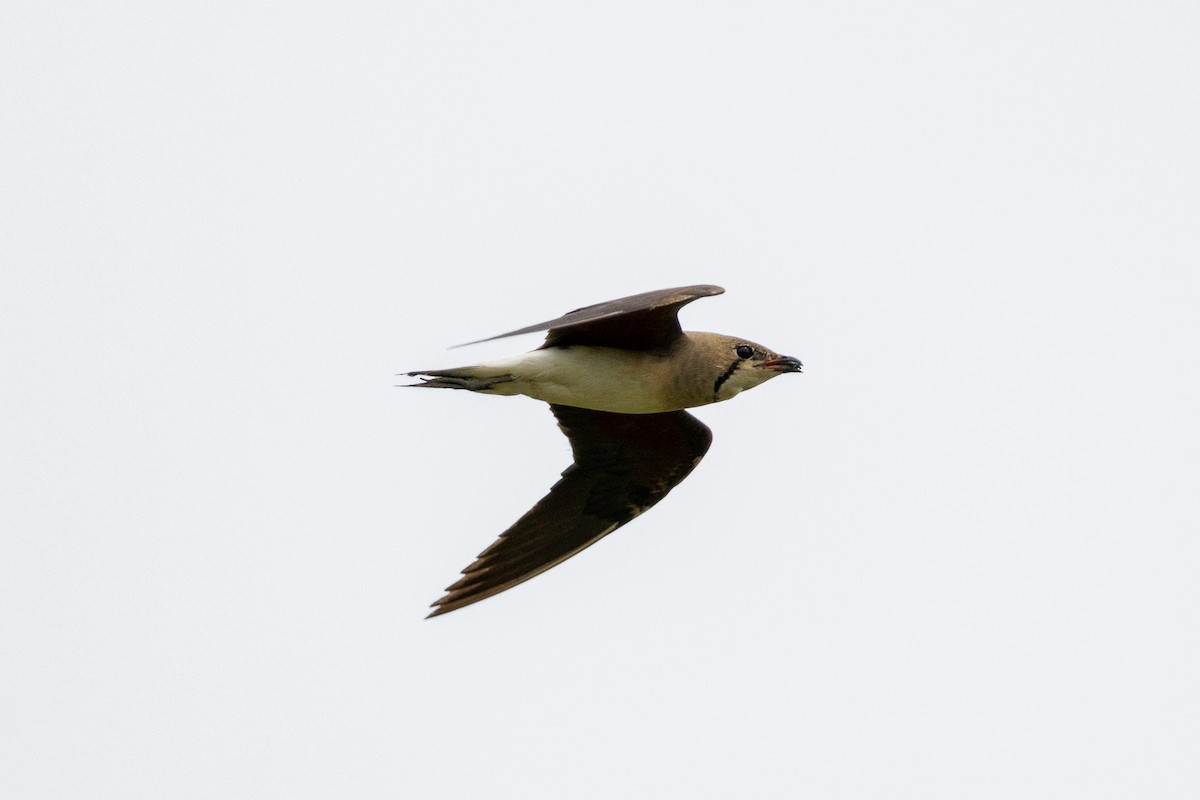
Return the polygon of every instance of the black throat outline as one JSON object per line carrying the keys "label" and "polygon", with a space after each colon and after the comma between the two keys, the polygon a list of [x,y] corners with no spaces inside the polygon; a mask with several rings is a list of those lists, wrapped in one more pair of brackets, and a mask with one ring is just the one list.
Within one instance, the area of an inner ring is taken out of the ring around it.
{"label": "black throat outline", "polygon": [[713,387],[713,402],[718,402],[718,393],[720,388],[732,375],[743,361],[739,360],[731,363],[729,367],[715,380]]}

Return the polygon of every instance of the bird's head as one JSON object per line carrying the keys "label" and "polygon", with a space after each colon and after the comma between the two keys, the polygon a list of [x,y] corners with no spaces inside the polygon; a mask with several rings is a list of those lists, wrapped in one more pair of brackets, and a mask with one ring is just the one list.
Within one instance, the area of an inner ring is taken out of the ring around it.
{"label": "bird's head", "polygon": [[708,364],[707,372],[713,376],[711,387],[713,402],[726,400],[741,392],[759,385],[780,374],[802,371],[802,362],[794,357],[781,355],[759,344],[740,338],[708,333],[689,333],[688,337],[704,354],[704,359]]}

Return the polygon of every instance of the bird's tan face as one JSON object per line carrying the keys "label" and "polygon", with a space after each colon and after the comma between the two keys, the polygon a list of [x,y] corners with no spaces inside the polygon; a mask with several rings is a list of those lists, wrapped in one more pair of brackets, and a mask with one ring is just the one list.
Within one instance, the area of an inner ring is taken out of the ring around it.
{"label": "bird's tan face", "polygon": [[705,349],[711,354],[710,371],[716,372],[712,385],[712,403],[729,399],[741,392],[759,385],[782,373],[802,371],[802,363],[794,357],[781,355],[761,345],[747,340],[716,334],[706,334],[704,338]]}

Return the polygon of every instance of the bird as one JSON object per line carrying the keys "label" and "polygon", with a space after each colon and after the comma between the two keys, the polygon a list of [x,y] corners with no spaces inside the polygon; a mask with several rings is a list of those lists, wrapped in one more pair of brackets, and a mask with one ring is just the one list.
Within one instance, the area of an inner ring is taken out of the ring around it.
{"label": "bird", "polygon": [[446,589],[446,594],[431,604],[430,618],[470,605],[520,584],[573,556],[651,508],[692,472],[711,446],[711,429],[685,410],[726,400],[782,374],[802,372],[803,362],[742,338],[714,333],[683,331],[678,320],[679,309],[697,299],[725,293],[718,285],[695,285],[646,292],[576,309],[557,318],[466,344],[546,331],[545,341],[538,349],[519,355],[464,367],[401,373],[420,381],[406,387],[454,389],[501,396],[523,395],[547,403],[571,447],[573,460],[547,494],[464,569],[461,578]]}

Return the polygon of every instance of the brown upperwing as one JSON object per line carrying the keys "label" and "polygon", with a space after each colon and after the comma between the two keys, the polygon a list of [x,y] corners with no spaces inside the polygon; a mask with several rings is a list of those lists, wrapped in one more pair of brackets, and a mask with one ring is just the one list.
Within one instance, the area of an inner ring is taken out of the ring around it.
{"label": "brown upperwing", "polygon": [[676,315],[682,306],[697,299],[723,293],[725,289],[711,285],[696,285],[646,292],[577,309],[558,318],[469,343],[473,344],[532,332],[549,331],[543,347],[580,345],[601,346],[635,350],[657,350],[667,348],[682,332]]}

